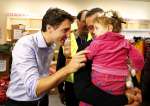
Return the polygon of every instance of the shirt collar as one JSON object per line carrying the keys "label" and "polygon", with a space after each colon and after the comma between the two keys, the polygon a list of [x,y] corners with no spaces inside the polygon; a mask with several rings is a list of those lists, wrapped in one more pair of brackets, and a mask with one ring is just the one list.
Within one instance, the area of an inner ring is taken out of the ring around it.
{"label": "shirt collar", "polygon": [[[37,31],[36,41],[37,39],[37,44],[39,48],[49,48],[47,45],[45,40],[41,31],[39,31],[38,33]],[[55,46],[57,45],[53,43],[50,47],[53,48],[57,47]]]}

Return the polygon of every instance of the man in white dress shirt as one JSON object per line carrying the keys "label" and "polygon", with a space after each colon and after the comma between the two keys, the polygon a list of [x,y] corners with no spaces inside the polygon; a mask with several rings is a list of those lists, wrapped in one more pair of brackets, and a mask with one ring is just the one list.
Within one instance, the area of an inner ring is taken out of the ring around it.
{"label": "man in white dress shirt", "polygon": [[82,51],[76,54],[72,59],[69,64],[62,68],[58,71],[55,73],[51,75],[48,74],[50,62],[52,61],[54,48],[55,48],[55,43],[59,43],[63,44],[66,38],[66,37],[70,32],[71,23],[74,21],[73,17],[68,13],[63,10],[56,8],[51,8],[49,9],[48,9],[42,20],[42,26],[41,30],[37,33],[27,36],[22,37],[16,44],[12,52],[12,59],[13,57],[11,72],[10,77],[10,81],[9,86],[7,92],[8,100],[6,104],[6,106],[48,106],[48,96],[45,96],[49,90],[55,87],[62,81],[71,73],[75,72],[80,68],[85,65],[86,58],[84,54],[88,51]]}

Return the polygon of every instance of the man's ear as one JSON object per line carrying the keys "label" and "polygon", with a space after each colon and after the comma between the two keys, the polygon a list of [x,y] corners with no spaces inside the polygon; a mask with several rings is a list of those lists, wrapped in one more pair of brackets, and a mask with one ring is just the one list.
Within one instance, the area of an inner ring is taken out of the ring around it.
{"label": "man's ear", "polygon": [[113,27],[110,23],[108,26],[108,31],[111,32],[113,31]]}
{"label": "man's ear", "polygon": [[46,31],[49,32],[53,31],[54,29],[51,25],[47,25],[46,27]]}

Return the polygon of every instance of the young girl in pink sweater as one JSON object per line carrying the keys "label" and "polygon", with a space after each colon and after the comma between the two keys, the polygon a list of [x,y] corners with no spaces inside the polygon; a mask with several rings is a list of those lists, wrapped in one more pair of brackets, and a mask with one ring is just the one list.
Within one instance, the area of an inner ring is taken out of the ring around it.
{"label": "young girl in pink sweater", "polygon": [[[127,62],[129,59],[132,64],[132,67],[136,70],[142,70],[142,69],[144,65],[144,59],[142,55],[138,52],[136,48],[132,45],[120,34],[122,26],[121,27],[122,21],[123,23],[122,18],[119,17],[116,12],[111,11],[112,16],[107,17],[107,12],[104,16],[98,17],[97,16],[94,20],[94,32],[96,37],[86,49],[91,52],[86,55],[88,59],[92,60],[93,61],[92,66],[91,80],[94,85],[108,93],[115,95],[120,95],[124,93],[126,85],[126,79],[128,75],[129,71],[128,70],[128,66]],[[80,106],[91,106],[86,103],[82,102],[80,102]]]}

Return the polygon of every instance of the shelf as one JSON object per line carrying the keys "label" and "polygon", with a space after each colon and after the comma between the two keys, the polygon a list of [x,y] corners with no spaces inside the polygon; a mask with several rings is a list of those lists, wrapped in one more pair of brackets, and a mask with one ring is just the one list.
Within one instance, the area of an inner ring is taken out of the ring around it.
{"label": "shelf", "polygon": [[43,18],[41,17],[37,17],[25,16],[7,16],[7,20],[8,18],[11,19],[36,19],[41,20]]}
{"label": "shelf", "polygon": [[123,29],[122,33],[123,32],[150,32],[150,29]]}
{"label": "shelf", "polygon": [[[41,30],[42,21],[42,17],[33,17],[29,16],[31,17],[27,16],[7,16],[7,23],[6,28],[7,32],[6,35],[6,39],[7,39],[11,41],[15,40],[16,37],[14,37],[14,28],[16,32],[16,28],[18,31],[22,28],[18,27],[13,27],[16,26],[22,26],[20,25],[24,26],[22,33],[24,32],[28,32],[28,34],[34,33],[40,30]],[[17,40],[19,38],[18,36]]]}
{"label": "shelf", "polygon": [[34,30],[39,30],[41,28],[42,18],[40,17],[32,17],[18,16],[19,17],[15,16],[8,16],[7,19],[7,24],[6,28],[7,30],[11,30],[11,26],[13,25],[17,25],[20,24],[25,25],[25,29]]}
{"label": "shelf", "polygon": [[30,31],[39,31],[41,29],[39,28],[25,28],[25,30]]}
{"label": "shelf", "polygon": [[134,36],[135,37],[139,37],[146,38],[150,38],[150,29],[125,29],[120,33],[123,35],[124,35],[126,39],[132,40]]}

